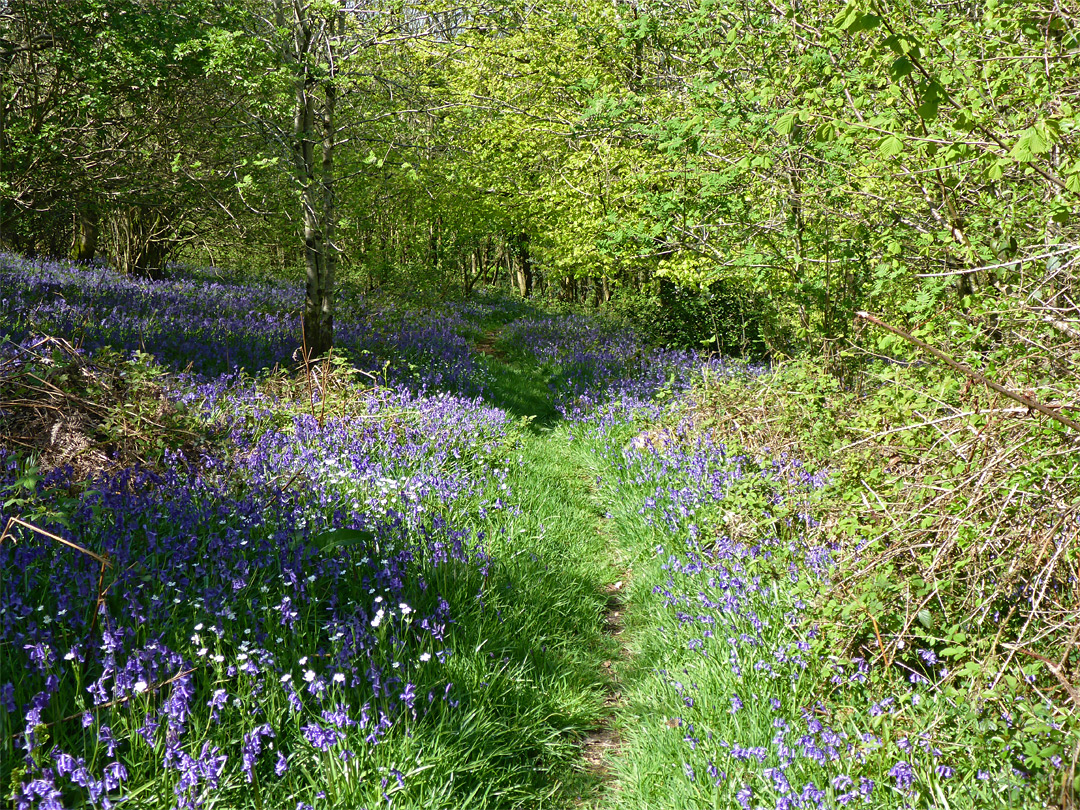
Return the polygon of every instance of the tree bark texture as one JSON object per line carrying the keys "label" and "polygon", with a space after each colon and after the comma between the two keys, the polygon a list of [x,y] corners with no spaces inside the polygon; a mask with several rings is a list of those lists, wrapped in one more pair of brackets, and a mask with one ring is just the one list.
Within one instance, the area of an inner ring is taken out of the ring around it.
{"label": "tree bark texture", "polygon": [[532,294],[533,282],[533,272],[529,247],[528,233],[522,232],[516,238],[515,263],[515,280],[520,294],[525,298],[529,298]]}
{"label": "tree bark texture", "polygon": [[[302,233],[305,260],[306,290],[302,320],[304,347],[310,358],[326,354],[333,346],[333,301],[336,271],[336,253],[334,225],[336,212],[334,164],[335,112],[337,98],[332,65],[326,66],[326,76],[315,76],[313,61],[319,57],[314,51],[318,46],[311,21],[305,16],[303,6],[297,6],[296,67],[294,138],[295,175],[300,188]],[[317,163],[316,150],[321,152]]]}

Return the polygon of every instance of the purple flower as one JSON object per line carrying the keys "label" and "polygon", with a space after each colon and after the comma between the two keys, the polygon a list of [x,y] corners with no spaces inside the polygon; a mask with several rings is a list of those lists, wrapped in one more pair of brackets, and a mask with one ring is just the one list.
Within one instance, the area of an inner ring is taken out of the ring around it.
{"label": "purple flower", "polygon": [[332,710],[324,710],[321,715],[328,723],[337,728],[344,728],[357,725],[355,721],[348,717],[347,708],[343,705],[339,704]]}
{"label": "purple flower", "polygon": [[56,751],[53,755],[55,764],[56,774],[61,777],[67,776],[73,773],[82,763],[76,760],[71,755],[61,751]]}
{"label": "purple flower", "polygon": [[98,730],[98,741],[106,746],[106,752],[109,757],[113,757],[115,753],[116,742],[112,735],[110,726],[101,725]]}
{"label": "purple flower", "polygon": [[860,777],[859,793],[860,793],[865,801],[869,801],[869,798],[873,791],[876,783],[872,780],[864,777]]}
{"label": "purple flower", "polygon": [[915,781],[915,775],[912,766],[906,761],[899,761],[888,771],[888,775],[894,778],[898,788],[905,791],[911,788]]}
{"label": "purple flower", "polygon": [[106,791],[113,791],[118,789],[123,781],[127,781],[128,777],[128,773],[122,764],[118,762],[113,762],[106,766],[103,772],[103,779]]}
{"label": "purple flower", "polygon": [[267,724],[262,724],[244,735],[242,749],[242,769],[246,776],[248,783],[254,782],[254,769],[258,756],[261,752],[262,738],[275,736],[273,729]]}
{"label": "purple flower", "polygon": [[324,728],[316,723],[312,723],[300,728],[303,735],[308,742],[317,749],[321,751],[326,751],[339,742],[342,738],[342,733],[332,728]]}

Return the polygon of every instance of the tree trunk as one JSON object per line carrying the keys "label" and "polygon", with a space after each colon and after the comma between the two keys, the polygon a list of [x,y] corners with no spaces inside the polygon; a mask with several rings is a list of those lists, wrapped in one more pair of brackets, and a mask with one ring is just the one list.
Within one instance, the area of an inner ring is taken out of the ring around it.
{"label": "tree trunk", "polygon": [[303,315],[303,338],[308,357],[318,357],[328,352],[333,344],[333,299],[336,277],[336,253],[334,224],[335,214],[334,154],[336,91],[332,78],[322,81],[321,140],[321,165],[317,171],[315,161],[316,93],[320,83],[306,72],[297,85],[297,102],[294,126],[296,141],[297,175],[301,182],[302,216],[306,279],[306,291]]}
{"label": "tree trunk", "polygon": [[100,228],[100,213],[96,204],[92,201],[82,203],[79,207],[77,215],[77,229],[72,257],[77,262],[91,262],[96,255]]}
{"label": "tree trunk", "polygon": [[167,259],[172,247],[170,217],[162,211],[140,206],[135,206],[115,213],[110,219],[113,264],[116,269],[125,274],[155,279],[163,278]]}
{"label": "tree trunk", "polygon": [[522,297],[527,298],[531,297],[533,286],[533,273],[528,243],[528,233],[522,232],[516,238],[515,263],[515,282]]}
{"label": "tree trunk", "polygon": [[[309,357],[317,357],[328,352],[333,344],[333,303],[337,258],[335,239],[335,221],[336,215],[334,154],[337,89],[335,81],[336,65],[330,44],[334,40],[338,23],[337,13],[329,14],[324,20],[312,19],[310,6],[302,3],[293,4],[288,10],[282,0],[275,3],[277,24],[284,29],[288,16],[293,32],[285,57],[294,67],[293,177],[297,184],[301,203],[301,222],[306,284],[302,321],[304,347]],[[321,162],[316,161],[316,146],[321,148]]]}

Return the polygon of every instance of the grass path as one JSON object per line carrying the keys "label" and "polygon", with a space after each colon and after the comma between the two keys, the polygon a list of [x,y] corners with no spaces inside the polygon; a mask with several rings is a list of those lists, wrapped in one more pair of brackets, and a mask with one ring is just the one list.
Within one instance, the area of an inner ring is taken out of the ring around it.
{"label": "grass path", "polygon": [[527,421],[534,427],[527,442],[527,479],[522,482],[522,497],[534,514],[547,512],[550,525],[561,527],[553,541],[566,551],[561,563],[591,583],[595,623],[587,655],[593,668],[598,695],[595,722],[580,744],[581,757],[567,777],[569,792],[565,795],[575,807],[602,808],[613,785],[612,761],[622,743],[615,717],[623,696],[619,676],[628,654],[623,638],[624,596],[630,575],[612,529],[608,506],[597,487],[598,468],[593,446],[574,437],[570,427],[560,421],[558,411],[553,407],[543,374],[535,365],[515,363],[498,350],[499,330],[488,330],[475,346],[478,353],[485,356],[496,380],[492,402]]}
{"label": "grass path", "polygon": [[[597,523],[597,533],[602,540],[616,579],[604,587],[605,599],[603,614],[604,631],[614,641],[615,657],[602,662],[602,673],[606,679],[606,692],[603,714],[598,725],[586,738],[582,748],[586,771],[596,780],[592,797],[581,799],[582,805],[597,808],[603,807],[608,794],[615,786],[613,762],[621,751],[622,736],[616,717],[623,704],[622,672],[629,657],[629,651],[623,636],[624,631],[625,595],[631,573],[625,564],[625,557],[612,530],[611,520],[594,484],[590,488],[594,503],[601,508],[602,514]],[[590,466],[583,471],[592,482],[596,479]]]}

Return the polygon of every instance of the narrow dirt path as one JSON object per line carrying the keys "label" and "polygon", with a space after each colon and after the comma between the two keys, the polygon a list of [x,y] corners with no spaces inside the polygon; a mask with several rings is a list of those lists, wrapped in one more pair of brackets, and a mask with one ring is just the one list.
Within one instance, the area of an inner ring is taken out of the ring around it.
{"label": "narrow dirt path", "polygon": [[500,360],[504,359],[501,353],[497,350],[494,347],[501,335],[502,328],[488,329],[481,338],[474,343],[474,348],[477,353],[482,354]]}
{"label": "narrow dirt path", "polygon": [[[557,418],[536,433],[553,465],[552,472],[565,482],[568,492],[579,492],[572,500],[596,516],[594,527],[599,543],[588,543],[603,573],[596,587],[601,600],[600,628],[604,637],[601,647],[605,652],[597,661],[597,681],[603,685],[603,707],[596,724],[581,741],[581,757],[569,796],[573,806],[585,810],[598,810],[608,804],[607,799],[616,787],[612,764],[623,743],[615,718],[624,698],[619,674],[629,656],[628,647],[622,642],[625,591],[630,577],[629,568],[621,553],[607,516],[607,504],[601,501],[597,485],[595,459],[582,453],[578,445],[567,442]],[[512,363],[496,347],[503,330],[499,327],[487,330],[472,346],[475,352],[494,361],[491,365],[504,375],[501,383],[517,390],[518,396],[508,396],[508,391],[500,391],[499,405],[520,413],[534,414],[552,409],[546,381],[531,379],[529,372]],[[519,396],[531,384],[534,388],[527,396]]]}
{"label": "narrow dirt path", "polygon": [[603,714],[600,724],[588,734],[583,743],[582,754],[586,771],[595,782],[594,795],[580,800],[579,807],[599,808],[603,806],[605,797],[610,791],[617,789],[611,766],[612,760],[618,753],[622,744],[621,733],[615,722],[616,711],[623,699],[620,677],[621,664],[629,659],[629,651],[622,639],[624,628],[624,596],[630,575],[609,528],[610,522],[602,503],[596,501],[596,488],[591,483],[594,478],[590,477],[590,491],[601,512],[596,528],[609,551],[617,579],[605,586],[606,600],[603,611],[604,632],[616,642],[617,658],[604,661],[602,675],[607,687]]}

